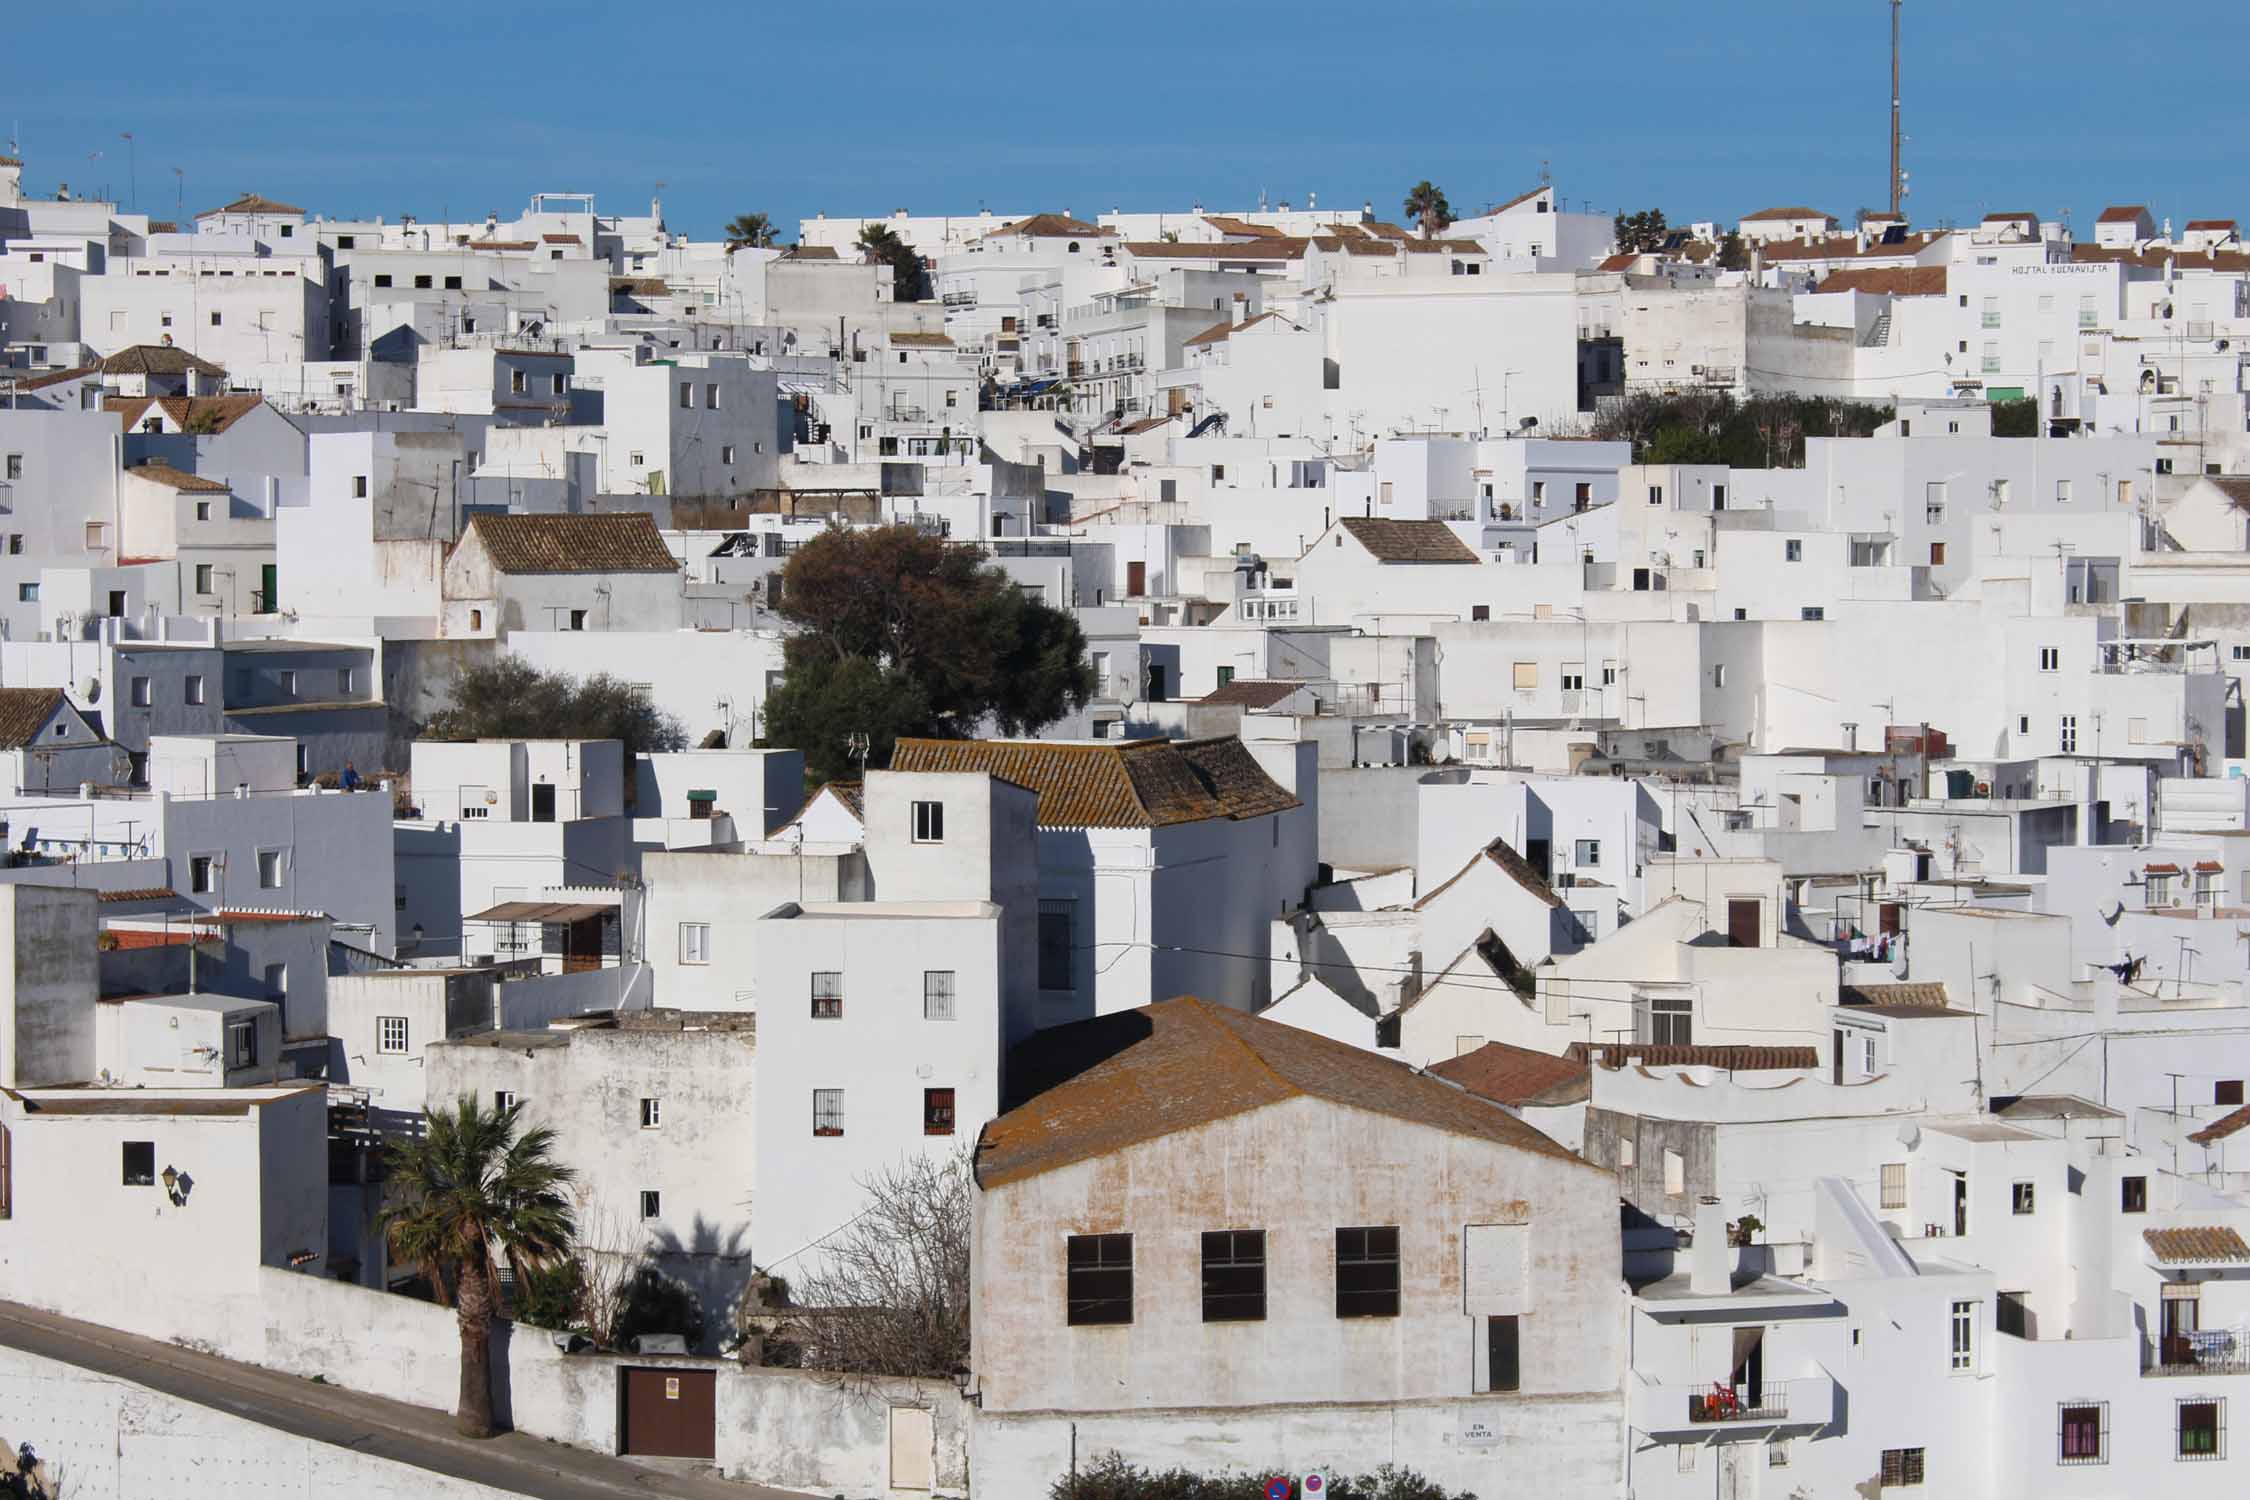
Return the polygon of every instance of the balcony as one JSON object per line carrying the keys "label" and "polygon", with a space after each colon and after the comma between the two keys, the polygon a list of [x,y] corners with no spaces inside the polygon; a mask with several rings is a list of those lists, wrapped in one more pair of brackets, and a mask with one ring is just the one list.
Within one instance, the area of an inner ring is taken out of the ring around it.
{"label": "balcony", "polygon": [[1764,1380],[1757,1386],[1719,1382],[1635,1385],[1632,1394],[1632,1423],[1638,1429],[1652,1435],[1702,1435],[1715,1428],[1817,1428],[1829,1425],[1835,1416],[1835,1388],[1832,1378],[1824,1374],[1787,1380]]}
{"label": "balcony", "polygon": [[2250,1375],[2250,1324],[2233,1329],[2202,1329],[2160,1337],[2155,1360],[2141,1370],[2144,1377],[2206,1377],[2228,1375]]}

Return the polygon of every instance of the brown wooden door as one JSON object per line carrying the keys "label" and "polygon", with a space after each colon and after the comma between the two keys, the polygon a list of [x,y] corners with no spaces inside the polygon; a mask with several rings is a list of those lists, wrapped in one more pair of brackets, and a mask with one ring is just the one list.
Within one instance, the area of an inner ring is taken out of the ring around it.
{"label": "brown wooden door", "polygon": [[710,1370],[636,1368],[622,1368],[620,1444],[623,1454],[713,1460],[715,1456],[715,1372]]}
{"label": "brown wooden door", "polygon": [[1754,899],[1734,898],[1727,902],[1727,934],[1731,945],[1739,947],[1759,947],[1760,929],[1760,903]]}
{"label": "brown wooden door", "polygon": [[1142,561],[1128,561],[1127,566],[1127,596],[1133,598],[1141,597],[1145,594],[1146,574],[1146,564]]}
{"label": "brown wooden door", "polygon": [[1895,934],[1901,930],[1901,902],[1886,902],[1879,905],[1879,931],[1884,934]]}

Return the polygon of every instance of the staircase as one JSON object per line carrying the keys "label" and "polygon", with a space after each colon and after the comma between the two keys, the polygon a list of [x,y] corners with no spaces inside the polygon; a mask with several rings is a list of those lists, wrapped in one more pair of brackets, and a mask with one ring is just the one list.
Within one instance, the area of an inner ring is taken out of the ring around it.
{"label": "staircase", "polygon": [[1866,335],[1860,342],[1862,347],[1882,347],[1888,345],[1892,318],[1891,310],[1885,309],[1870,326]]}

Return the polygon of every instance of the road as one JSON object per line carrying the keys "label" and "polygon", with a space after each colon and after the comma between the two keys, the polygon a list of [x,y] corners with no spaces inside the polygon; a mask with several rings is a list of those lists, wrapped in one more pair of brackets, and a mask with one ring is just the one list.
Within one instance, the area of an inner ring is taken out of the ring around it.
{"label": "road", "polygon": [[724,1480],[707,1470],[658,1469],[512,1432],[480,1443],[454,1433],[449,1415],[287,1376],[10,1303],[0,1301],[0,1344],[152,1389],[287,1433],[545,1500],[617,1500],[617,1496],[677,1497],[681,1500],[804,1500],[802,1494]]}

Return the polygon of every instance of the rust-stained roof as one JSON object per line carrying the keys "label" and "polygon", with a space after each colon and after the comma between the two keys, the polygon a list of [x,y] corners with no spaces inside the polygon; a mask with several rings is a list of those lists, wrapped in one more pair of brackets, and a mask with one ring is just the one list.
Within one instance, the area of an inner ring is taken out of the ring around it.
{"label": "rust-stained roof", "polygon": [[1641,252],[1633,251],[1617,252],[1598,264],[1596,270],[1603,272],[1622,272],[1631,269],[1641,257]]}
{"label": "rust-stained roof", "polygon": [[267,198],[255,193],[248,193],[222,207],[200,213],[196,217],[201,219],[231,214],[276,215],[302,215],[303,209]]}
{"label": "rust-stained roof", "polygon": [[1308,686],[1306,682],[1293,680],[1269,680],[1236,678],[1198,700],[1202,705],[1223,706],[1238,706],[1248,709],[1269,708]]}
{"label": "rust-stained roof", "polygon": [[1882,1016],[1904,1018],[1965,1015],[1969,1013],[1950,1008],[1947,987],[1941,982],[1841,985],[1839,992],[1839,1004]]}
{"label": "rust-stained roof", "polygon": [[1301,805],[1296,797],[1271,779],[1237,737],[1229,736],[1198,740],[1151,739],[1090,744],[1005,741],[898,740],[890,768],[895,771],[984,773],[1024,787],[1038,795],[1038,826],[1049,828],[1154,828],[1217,818],[1240,820],[1291,810]]}
{"label": "rust-stained roof", "polygon": [[1564,906],[1548,881],[1541,877],[1522,855],[1506,843],[1505,839],[1496,837],[1452,876],[1417,900],[1413,909],[1421,910],[1456,883],[1482,860],[1490,862],[1512,878],[1524,889],[1552,909]]}
{"label": "rust-stained roof", "polygon": [[1431,1064],[1429,1071],[1498,1104],[1553,1106],[1585,1101],[1590,1095],[1590,1070],[1585,1061],[1497,1042],[1489,1042],[1471,1052]]}
{"label": "rust-stained roof", "polygon": [[102,903],[129,903],[172,899],[178,894],[169,887],[158,886],[132,888],[101,892],[97,899]]}
{"label": "rust-stained roof", "polygon": [[61,689],[32,687],[0,688],[0,749],[16,749],[32,743],[66,699]]}
{"label": "rust-stained roof", "polygon": [[221,433],[264,404],[264,396],[255,394],[209,397],[106,397],[102,409],[118,414],[125,431],[134,431],[152,407],[162,410],[178,427],[195,435],[213,435]]}
{"label": "rust-stained roof", "polygon": [[2250,512],[2250,477],[2224,476],[2207,476],[2207,481],[2222,491],[2235,508]]}
{"label": "rust-stained roof", "polygon": [[893,332],[887,339],[891,346],[901,348],[954,348],[956,343],[947,334],[940,332]]}
{"label": "rust-stained roof", "polygon": [[1756,253],[1765,262],[1808,260],[1868,260],[1872,261],[1910,259],[1944,235],[1945,231],[1925,230],[1908,233],[1896,244],[1877,239],[1862,246],[1858,236],[1849,234],[1804,240],[1786,240],[1762,243],[1756,247]]}
{"label": "rust-stained roof", "polygon": [[1591,1046],[1583,1042],[1572,1042],[1566,1055],[1613,1070],[1636,1065],[1646,1067],[1708,1067],[1735,1071],[1816,1069],[1822,1065],[1817,1048],[1810,1046],[1768,1046],[1607,1043]]}
{"label": "rust-stained roof", "polygon": [[1839,292],[1850,291],[1897,296],[1945,295],[1948,284],[1947,266],[1880,267],[1851,267],[1827,273],[1813,290],[1820,292]]}
{"label": "rust-stained roof", "polygon": [[1283,237],[1232,243],[1144,242],[1125,242],[1123,249],[1139,259],[1210,259],[1234,261],[1255,260],[1287,261],[1301,259],[1311,241],[1298,237]]}
{"label": "rust-stained roof", "polygon": [[1364,517],[1343,517],[1337,522],[1379,561],[1390,563],[1441,564],[1475,564],[1481,560],[1444,522],[1435,520],[1399,520]]}
{"label": "rust-stained roof", "polygon": [[609,515],[567,514],[511,515],[479,515],[472,518],[462,544],[473,534],[481,540],[497,570],[507,574],[547,574],[678,571],[679,563],[666,546],[652,518],[643,512]]}
{"label": "rust-stained roof", "polygon": [[2210,1124],[2190,1134],[2187,1138],[2192,1142],[2201,1145],[2208,1145],[2229,1137],[2250,1126],[2250,1105],[2245,1105],[2215,1120]]}
{"label": "rust-stained roof", "polygon": [[1256,224],[1230,216],[1206,214],[1202,216],[1205,222],[1222,233],[1236,235],[1254,239],[1281,238],[1287,237],[1284,231],[1275,226]]}
{"label": "rust-stained roof", "polygon": [[230,488],[226,483],[180,470],[168,463],[158,460],[150,460],[124,470],[129,475],[163,485],[180,492],[203,494],[226,494]]}
{"label": "rust-stained roof", "polygon": [[253,1104],[250,1100],[147,1098],[142,1090],[120,1090],[110,1097],[93,1098],[87,1097],[42,1099],[34,1095],[18,1095],[24,1102],[26,1113],[62,1116],[179,1117],[246,1117]]}
{"label": "rust-stained roof", "polygon": [[1574,1163],[1579,1159],[1551,1139],[1486,1101],[1351,1045],[1184,996],[1143,1008],[1043,1031],[1024,1048],[1100,1060],[987,1124],[976,1148],[977,1181],[988,1190],[1277,1104],[1308,1097]]}
{"label": "rust-stained roof", "polygon": [[2235,1228],[2224,1226],[2144,1229],[2143,1238],[2161,1265],[2209,1262],[2250,1263],[2250,1245]]}
{"label": "rust-stained roof", "polygon": [[178,346],[144,344],[127,347],[105,358],[100,365],[107,374],[180,375],[191,373],[222,376],[225,372],[222,367],[199,358]]}
{"label": "rust-stained roof", "polygon": [[40,389],[83,379],[101,372],[102,366],[98,363],[54,372],[40,376],[17,379],[16,389],[20,392]]}
{"label": "rust-stained roof", "polygon": [[542,235],[542,239],[546,244],[566,245],[577,245],[582,243],[581,237],[574,233],[547,233]]}
{"label": "rust-stained roof", "polygon": [[2113,263],[2160,270],[2168,264],[2175,270],[2238,271],[2250,270],[2250,250],[2192,250],[2154,245],[2139,249],[2080,243],[2072,245],[2072,258],[2075,263],[2090,264]]}

